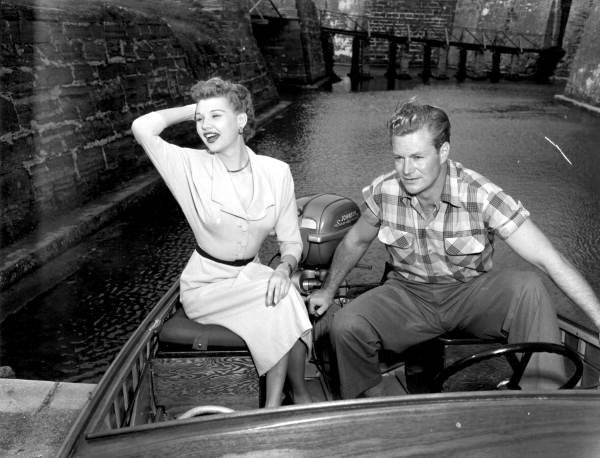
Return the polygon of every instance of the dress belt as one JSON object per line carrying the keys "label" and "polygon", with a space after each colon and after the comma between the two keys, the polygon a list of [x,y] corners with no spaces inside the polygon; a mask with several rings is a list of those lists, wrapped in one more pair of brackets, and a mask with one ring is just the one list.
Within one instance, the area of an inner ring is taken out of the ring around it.
{"label": "dress belt", "polygon": [[231,266],[235,266],[237,267],[246,265],[253,261],[255,257],[247,259],[240,259],[232,261],[228,261],[219,259],[214,257],[208,253],[203,250],[197,243],[195,249],[198,254],[203,257],[211,260],[215,262]]}

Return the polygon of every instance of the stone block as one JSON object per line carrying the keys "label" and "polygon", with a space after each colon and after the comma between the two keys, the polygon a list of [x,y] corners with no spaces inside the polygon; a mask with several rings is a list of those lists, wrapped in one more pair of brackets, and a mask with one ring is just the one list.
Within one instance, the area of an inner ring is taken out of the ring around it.
{"label": "stone block", "polygon": [[136,41],[134,44],[134,51],[136,55],[139,59],[146,59],[154,55],[154,51],[152,46],[146,41]]}
{"label": "stone block", "polygon": [[13,132],[18,131],[20,128],[19,122],[14,104],[10,99],[3,95],[0,95],[0,136]]}
{"label": "stone block", "polygon": [[91,119],[85,122],[82,129],[82,133],[85,138],[87,142],[102,141],[106,138],[111,136],[114,134],[113,130],[112,125],[109,118],[103,117]]}
{"label": "stone block", "polygon": [[[17,172],[19,170],[23,169],[23,162],[32,159],[34,152],[33,135],[21,135],[10,139],[6,138],[0,141],[0,149],[3,153],[0,157],[0,176],[9,173]],[[0,194],[4,197],[4,194]]]}
{"label": "stone block", "polygon": [[103,112],[121,112],[125,106],[126,102],[124,92],[118,93],[106,93],[100,98],[96,100],[96,106],[98,111]]}
{"label": "stone block", "polygon": [[79,174],[78,180],[92,182],[96,180],[99,174],[105,167],[102,149],[98,147],[87,149],[81,149],[76,153],[75,164]]}
{"label": "stone block", "polygon": [[37,124],[43,126],[48,123],[55,123],[61,110],[60,104],[58,100],[54,98],[55,99],[46,99],[40,103],[36,103],[33,111],[34,119]]}
{"label": "stone block", "polygon": [[13,379],[17,376],[16,375],[13,369],[9,366],[0,366],[0,378],[5,379]]}
{"label": "stone block", "polygon": [[76,63],[72,65],[73,71],[73,77],[75,83],[88,83],[98,79],[98,75],[97,66],[92,66],[86,63]]}
{"label": "stone block", "polygon": [[113,22],[109,22],[105,21],[104,24],[104,36],[107,41],[114,41],[116,42],[127,39],[127,33],[125,28],[122,23]]}
{"label": "stone block", "polygon": [[24,208],[22,210],[27,210],[29,206],[27,203],[32,199],[32,195],[30,185],[30,178],[26,170],[22,167],[17,167],[6,173],[0,174],[0,190],[3,196],[2,205],[4,207],[11,205]]}
{"label": "stone block", "polygon": [[73,80],[73,76],[71,68],[69,67],[48,66],[35,69],[35,86],[46,88],[56,86],[72,84]]}
{"label": "stone block", "polygon": [[103,29],[102,25],[98,24],[88,24],[81,22],[64,22],[63,25],[64,36],[68,39],[73,40],[73,39],[90,40],[90,38],[98,38],[102,37],[103,33]]}
{"label": "stone block", "polygon": [[97,67],[98,71],[99,78],[104,81],[114,79],[122,76],[126,74],[127,68],[126,63],[108,63],[110,64],[102,65]]}
{"label": "stone block", "polygon": [[82,55],[85,60],[93,62],[105,62],[107,58],[107,54],[106,43],[101,41],[100,42],[94,41],[88,41],[83,43]]}
{"label": "stone block", "polygon": [[128,104],[135,104],[142,103],[148,99],[148,91],[147,87],[146,80],[141,78],[135,78],[131,77],[124,80],[123,85],[125,93],[125,99]]}

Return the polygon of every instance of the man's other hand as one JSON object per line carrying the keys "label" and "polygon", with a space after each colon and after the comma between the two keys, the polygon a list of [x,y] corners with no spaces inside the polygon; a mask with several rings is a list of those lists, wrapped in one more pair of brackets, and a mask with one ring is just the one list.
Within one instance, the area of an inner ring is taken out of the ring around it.
{"label": "man's other hand", "polygon": [[318,318],[324,315],[333,302],[334,295],[327,291],[328,290],[321,289],[310,294],[308,301],[308,313],[316,318]]}

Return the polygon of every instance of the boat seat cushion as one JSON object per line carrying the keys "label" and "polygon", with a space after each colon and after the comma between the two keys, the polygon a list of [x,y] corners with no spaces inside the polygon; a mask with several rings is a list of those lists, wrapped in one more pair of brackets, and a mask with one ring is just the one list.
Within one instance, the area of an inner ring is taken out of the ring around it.
{"label": "boat seat cushion", "polygon": [[159,334],[159,341],[162,350],[178,351],[183,349],[188,350],[204,351],[211,350],[248,350],[244,340],[232,331],[222,326],[213,324],[201,324],[189,319],[180,306],[175,313],[164,322]]}

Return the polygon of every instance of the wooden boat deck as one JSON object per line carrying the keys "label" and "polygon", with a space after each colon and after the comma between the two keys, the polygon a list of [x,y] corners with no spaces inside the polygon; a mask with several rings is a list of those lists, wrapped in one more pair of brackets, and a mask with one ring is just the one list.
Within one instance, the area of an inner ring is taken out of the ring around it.
{"label": "wooden boat deck", "polygon": [[152,360],[151,365],[155,403],[164,411],[166,419],[174,419],[185,412],[194,407],[204,405],[216,405],[236,410],[247,410],[259,408],[260,399],[259,380],[251,357],[247,355],[225,355],[203,356],[197,357],[182,357],[156,358]]}

